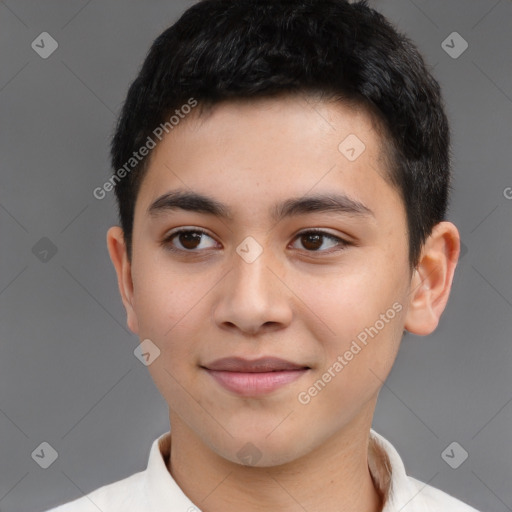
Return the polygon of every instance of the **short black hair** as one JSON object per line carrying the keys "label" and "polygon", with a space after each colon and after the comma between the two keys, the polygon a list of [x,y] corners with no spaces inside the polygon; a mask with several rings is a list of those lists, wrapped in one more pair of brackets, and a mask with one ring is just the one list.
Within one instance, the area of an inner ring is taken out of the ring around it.
{"label": "short black hair", "polygon": [[[411,270],[417,265],[423,244],[435,225],[445,218],[450,186],[450,152],[449,129],[439,86],[416,47],[407,37],[396,30],[384,16],[369,6],[366,0],[351,2],[344,0],[202,0],[187,9],[178,20],[153,42],[139,73],[130,87],[119,118],[111,146],[111,161],[114,172],[124,167],[136,151],[154,136],[156,126],[169,126],[169,116],[193,100],[203,107],[231,100],[248,100],[292,93],[317,94],[358,105],[377,117],[386,130],[383,142],[389,164],[386,178],[398,189],[406,210]],[[131,172],[125,172],[115,187],[119,216],[131,262],[132,236],[135,204],[142,179],[147,170],[149,155],[139,160]]]}

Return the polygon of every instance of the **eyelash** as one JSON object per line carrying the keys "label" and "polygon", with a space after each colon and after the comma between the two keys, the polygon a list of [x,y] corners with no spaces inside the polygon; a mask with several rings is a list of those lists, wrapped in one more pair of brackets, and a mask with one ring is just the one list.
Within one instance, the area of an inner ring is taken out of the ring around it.
{"label": "eyelash", "polygon": [[[301,232],[296,235],[294,240],[307,235],[320,235],[325,238],[338,242],[338,244],[341,248],[328,251],[324,250],[304,250],[308,253],[330,254],[343,250],[348,246],[352,244],[347,241],[320,229],[310,229],[305,231]],[[187,249],[181,249],[177,248],[172,245],[172,240],[181,234],[188,233],[201,233],[213,239],[207,232],[200,228],[190,229],[183,229],[183,228],[169,234],[169,236],[165,237],[161,244],[166,250],[175,253],[185,253],[193,254],[201,252],[201,250]]]}

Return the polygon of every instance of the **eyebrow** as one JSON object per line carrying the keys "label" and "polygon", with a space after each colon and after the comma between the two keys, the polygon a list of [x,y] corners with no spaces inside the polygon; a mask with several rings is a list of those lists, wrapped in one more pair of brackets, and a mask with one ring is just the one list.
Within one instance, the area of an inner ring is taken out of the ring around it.
{"label": "eyebrow", "polygon": [[[318,194],[288,199],[273,206],[271,210],[271,218],[275,223],[289,217],[321,212],[327,212],[364,217],[375,217],[375,213],[362,203],[343,194]],[[208,196],[195,192],[179,189],[167,193],[159,197],[148,207],[147,212],[151,217],[157,217],[163,214],[180,209],[210,215],[227,220],[233,220],[233,212],[228,206]]]}

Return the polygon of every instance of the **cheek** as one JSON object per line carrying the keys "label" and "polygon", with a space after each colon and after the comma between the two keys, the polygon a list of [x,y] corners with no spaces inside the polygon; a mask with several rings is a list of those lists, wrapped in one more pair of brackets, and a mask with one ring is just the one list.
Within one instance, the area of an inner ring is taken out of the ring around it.
{"label": "cheek", "polygon": [[135,308],[138,322],[140,340],[149,339],[160,349],[160,355],[148,368],[162,395],[168,400],[183,399],[179,383],[185,383],[195,372],[195,368],[198,363],[198,347],[205,340],[201,340],[199,329],[204,333],[211,330],[205,328],[210,320],[210,313],[205,294],[212,285],[203,278],[194,279],[194,275],[186,276],[182,273],[158,272],[154,266],[146,265],[143,272],[137,272],[137,279],[134,283]]}
{"label": "cheek", "polygon": [[329,327],[328,333],[321,327],[322,323],[311,319],[310,329],[317,343],[318,353],[321,357],[318,368],[310,381],[304,386],[305,400],[310,397],[318,413],[318,417],[332,416],[334,421],[342,424],[358,413],[361,407],[375,397],[392,368],[400,343],[403,321],[403,307],[400,301],[400,295],[384,283],[377,285],[374,279],[364,278],[352,278],[345,281],[346,286],[326,287],[323,293],[315,295],[315,312]]}
{"label": "cheek", "polygon": [[392,307],[393,303],[401,297],[397,277],[391,276],[388,272],[359,267],[322,277],[298,280],[294,286],[297,294],[311,310],[310,319],[317,324],[322,322],[334,339],[344,339],[353,337],[366,327],[372,325],[379,319],[379,315]]}
{"label": "cheek", "polygon": [[319,280],[316,287],[301,286],[298,293],[304,301],[311,309],[311,313],[302,319],[317,342],[320,368],[319,373],[330,370],[337,375],[335,381],[345,389],[354,391],[365,382],[374,382],[379,385],[377,377],[371,373],[370,368],[378,376],[389,373],[399,346],[403,324],[404,309],[401,277],[395,273],[382,271],[382,266],[376,265],[372,268],[360,268],[358,272],[351,271]]}
{"label": "cheek", "polygon": [[156,386],[164,398],[182,417],[187,418],[201,412],[196,410],[197,404],[185,390],[194,388],[198,359],[198,348],[203,341],[200,336],[200,332],[208,332],[203,329],[210,320],[210,314],[205,294],[212,285],[191,276],[175,273],[158,272],[147,265],[144,272],[139,272],[135,287],[136,311],[139,327],[140,340],[149,339],[160,349],[160,355],[147,367]]}
{"label": "cheek", "polygon": [[200,308],[201,299],[204,295],[207,285],[204,281],[204,276],[195,275],[178,269],[170,270],[168,265],[153,262],[149,257],[147,261],[140,260],[134,270],[134,290],[135,308],[142,335],[149,337],[153,336],[163,342],[188,324],[196,311]]}

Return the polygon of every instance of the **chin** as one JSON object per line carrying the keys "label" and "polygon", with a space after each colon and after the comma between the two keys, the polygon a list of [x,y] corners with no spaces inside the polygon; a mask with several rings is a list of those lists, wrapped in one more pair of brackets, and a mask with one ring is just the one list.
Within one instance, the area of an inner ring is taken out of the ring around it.
{"label": "chin", "polygon": [[269,436],[272,429],[266,431],[254,432],[227,439],[227,445],[216,450],[218,455],[234,463],[245,466],[258,467],[270,467],[285,464],[293,461],[304,454],[297,450],[304,450],[305,446],[301,441],[288,433],[284,432],[279,435],[274,432]]}

